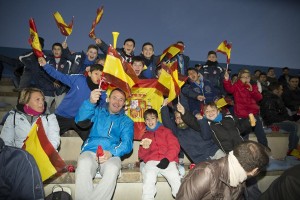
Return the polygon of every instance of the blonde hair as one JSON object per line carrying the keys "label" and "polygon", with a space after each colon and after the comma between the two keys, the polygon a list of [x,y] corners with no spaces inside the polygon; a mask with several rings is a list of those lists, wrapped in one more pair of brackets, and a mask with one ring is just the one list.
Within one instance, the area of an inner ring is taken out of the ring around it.
{"label": "blonde hair", "polygon": [[247,73],[247,74],[251,75],[250,71],[247,69],[241,69],[238,74],[238,79],[240,79],[242,75]]}
{"label": "blonde hair", "polygon": [[22,89],[22,90],[19,95],[18,102],[19,104],[23,104],[23,105],[27,104],[30,100],[31,96],[32,93],[37,92],[41,93],[44,99],[45,99],[45,97],[43,93],[40,89],[36,88],[26,88]]}

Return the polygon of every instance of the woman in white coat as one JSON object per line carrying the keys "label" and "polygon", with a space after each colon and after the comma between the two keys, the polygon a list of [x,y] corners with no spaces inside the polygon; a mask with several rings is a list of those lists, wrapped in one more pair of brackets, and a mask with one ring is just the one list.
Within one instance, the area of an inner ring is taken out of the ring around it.
{"label": "woman in white coat", "polygon": [[6,145],[15,147],[22,148],[24,141],[38,118],[40,116],[48,139],[56,150],[59,146],[60,142],[59,127],[55,114],[45,114],[46,108],[45,101],[45,97],[43,93],[40,89],[34,88],[26,88],[21,91],[16,109],[10,111],[9,115],[6,120],[2,129],[0,136],[2,138]]}

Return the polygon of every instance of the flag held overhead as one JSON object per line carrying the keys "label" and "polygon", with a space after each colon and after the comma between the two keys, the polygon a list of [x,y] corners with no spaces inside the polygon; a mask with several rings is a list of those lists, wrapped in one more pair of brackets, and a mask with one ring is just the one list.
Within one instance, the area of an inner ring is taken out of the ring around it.
{"label": "flag held overhead", "polygon": [[61,33],[65,36],[69,36],[72,32],[73,28],[74,17],[73,15],[72,21],[68,24],[65,23],[60,13],[59,12],[55,12],[53,15],[57,25]]}
{"label": "flag held overhead", "polygon": [[97,10],[97,14],[95,20],[93,21],[91,29],[89,35],[90,38],[94,39],[96,38],[95,33],[94,31],[96,26],[100,21],[103,15],[103,6],[99,7]]}
{"label": "flag held overhead", "polygon": [[227,57],[227,64],[231,63],[230,62],[231,51],[232,45],[231,43],[227,43],[227,40],[223,41],[219,46],[218,45],[217,52],[219,52],[226,55]]}
{"label": "flag held overhead", "polygon": [[39,36],[38,35],[36,26],[33,18],[30,18],[29,20],[30,34],[29,43],[31,46],[35,55],[38,57],[43,57],[44,55],[43,50],[42,52],[42,47],[39,40]]}

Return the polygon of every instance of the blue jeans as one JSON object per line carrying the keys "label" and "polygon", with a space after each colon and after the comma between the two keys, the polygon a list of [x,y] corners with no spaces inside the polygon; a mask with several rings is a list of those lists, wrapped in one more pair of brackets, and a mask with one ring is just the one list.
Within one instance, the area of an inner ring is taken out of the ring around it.
{"label": "blue jeans", "polygon": [[277,126],[281,129],[289,133],[289,150],[292,150],[297,148],[299,140],[299,138],[297,134],[298,130],[298,126],[296,122],[288,121],[285,121],[281,122],[272,124],[276,126]]}

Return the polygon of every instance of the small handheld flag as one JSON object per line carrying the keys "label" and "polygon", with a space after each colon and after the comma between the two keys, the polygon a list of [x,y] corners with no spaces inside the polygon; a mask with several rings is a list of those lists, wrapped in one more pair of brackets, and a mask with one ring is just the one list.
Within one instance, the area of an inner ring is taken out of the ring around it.
{"label": "small handheld flag", "polygon": [[231,63],[230,62],[231,51],[232,45],[231,43],[227,43],[227,40],[224,40],[218,47],[216,51],[226,55],[227,57],[227,64]]}
{"label": "small handheld flag", "polygon": [[42,52],[42,47],[39,40],[39,36],[38,35],[36,26],[33,18],[30,18],[29,22],[30,32],[29,44],[30,44],[33,50],[34,54],[38,57],[43,57],[44,55],[43,50]]}
{"label": "small handheld flag", "polygon": [[59,12],[55,12],[53,15],[57,25],[62,35],[63,34],[64,36],[68,36],[72,33],[73,27],[74,17],[73,15],[72,21],[68,24],[65,23],[62,17]]}

